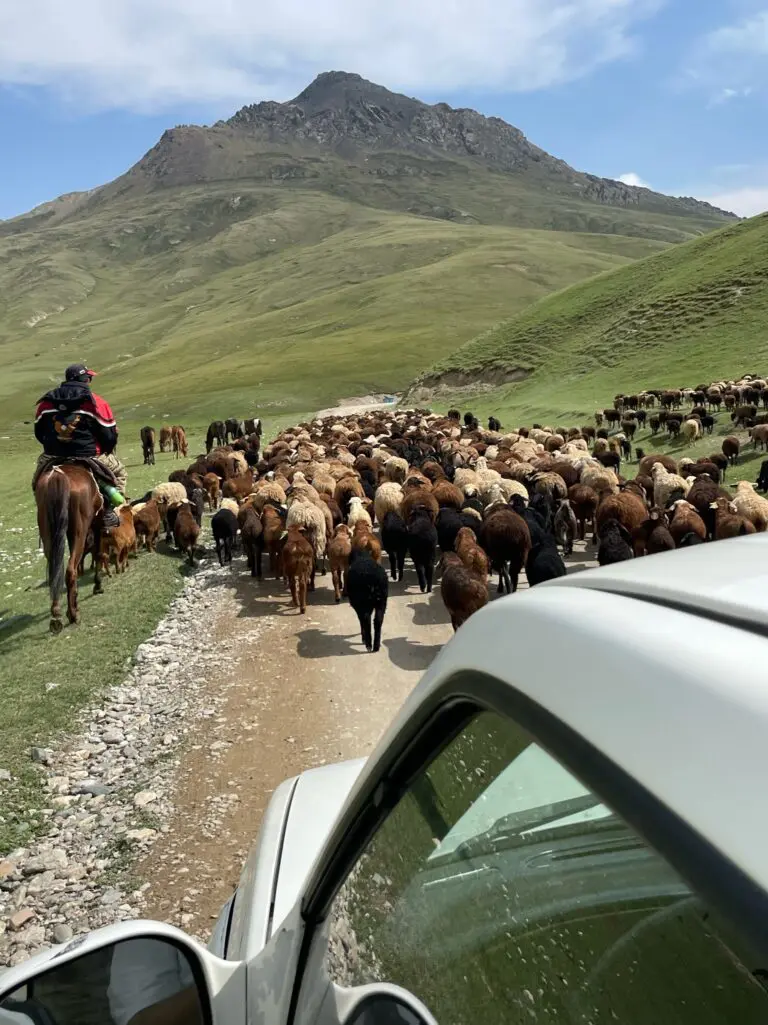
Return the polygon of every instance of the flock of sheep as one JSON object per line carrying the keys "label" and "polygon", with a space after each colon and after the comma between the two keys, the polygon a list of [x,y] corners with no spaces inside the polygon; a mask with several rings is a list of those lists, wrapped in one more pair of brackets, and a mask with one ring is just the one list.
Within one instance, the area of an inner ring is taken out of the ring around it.
{"label": "flock of sheep", "polygon": [[[304,613],[318,573],[330,571],[336,602],[346,597],[359,617],[363,642],[369,651],[379,650],[390,581],[402,582],[406,557],[412,561],[421,591],[430,593],[437,568],[441,595],[455,629],[488,601],[488,575],[498,573],[498,593],[515,592],[522,570],[531,586],[566,573],[565,559],[590,531],[599,565],[768,529],[768,501],[742,480],[732,496],[723,485],[727,468],[738,461],[741,443],[735,435],[724,438],[720,451],[696,460],[636,451],[635,477],[620,474],[631,455],[634,432],[652,418],[651,431],[695,438],[711,429],[712,412],[726,407],[734,423],[748,427],[755,447],[768,443],[768,416],[757,411],[768,408],[768,382],[748,378],[684,390],[617,396],[611,409],[597,411],[594,426],[560,428],[538,425],[506,432],[494,417],[485,431],[471,413],[442,416],[423,410],[400,410],[314,420],[284,431],[262,451],[259,432],[216,446],[121,513],[122,524],[106,541],[117,550],[141,543],[153,550],[162,527],[192,562],[206,505],[213,513],[211,525],[220,563],[227,564],[239,537],[252,575],[261,579],[266,554],[270,572],[287,583],[294,606]],[[382,566],[383,552],[388,556],[390,574]],[[760,476],[768,488],[768,464]],[[621,429],[611,435],[609,423]]]}

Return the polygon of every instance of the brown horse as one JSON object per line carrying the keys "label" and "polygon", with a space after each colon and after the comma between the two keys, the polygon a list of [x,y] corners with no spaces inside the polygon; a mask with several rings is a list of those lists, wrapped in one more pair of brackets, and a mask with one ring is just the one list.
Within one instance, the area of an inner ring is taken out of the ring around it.
{"label": "brown horse", "polygon": [[[77,465],[63,464],[43,473],[38,480],[35,490],[39,531],[48,565],[47,581],[51,599],[50,632],[59,633],[62,629],[60,598],[65,586],[67,593],[67,618],[72,625],[79,622],[77,582],[89,531],[93,531],[95,552],[99,550],[101,511],[103,507],[103,499],[91,474],[84,468]],[[94,594],[102,593],[100,564],[95,559]],[[68,540],[70,556],[65,564],[65,549]]]}

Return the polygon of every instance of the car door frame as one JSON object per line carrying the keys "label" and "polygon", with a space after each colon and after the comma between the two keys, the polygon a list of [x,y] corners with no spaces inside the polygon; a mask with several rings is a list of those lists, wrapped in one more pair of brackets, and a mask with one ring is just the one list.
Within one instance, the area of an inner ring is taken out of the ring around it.
{"label": "car door frame", "polygon": [[407,717],[393,741],[381,753],[332,831],[325,850],[310,876],[301,905],[303,927],[296,965],[296,972],[287,1021],[293,1023],[301,1007],[305,970],[310,961],[314,938],[326,918],[336,894],[368,843],[415,779],[479,712],[492,711],[513,721],[527,731],[531,737],[610,806],[685,879],[694,890],[737,928],[758,951],[768,953],[768,894],[654,794],[556,715],[507,681],[482,670],[461,669],[446,676]]}

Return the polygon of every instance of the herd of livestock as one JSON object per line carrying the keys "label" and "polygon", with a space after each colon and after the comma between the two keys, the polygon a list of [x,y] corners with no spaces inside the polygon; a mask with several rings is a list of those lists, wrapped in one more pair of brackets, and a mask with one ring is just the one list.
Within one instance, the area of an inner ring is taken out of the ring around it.
{"label": "herd of livestock", "polygon": [[[599,565],[768,529],[768,502],[749,481],[739,481],[733,494],[724,485],[727,469],[738,462],[742,442],[735,433],[722,438],[720,449],[696,460],[631,449],[638,426],[692,441],[713,431],[715,416],[729,415],[734,428],[746,427],[755,448],[768,443],[768,381],[750,377],[677,391],[649,391],[615,398],[612,408],[596,411],[593,424],[576,427],[535,425],[506,432],[493,416],[484,430],[472,413],[437,415],[425,410],[395,410],[313,420],[284,431],[262,450],[260,420],[214,422],[208,430],[206,452],[137,501],[120,509],[121,525],[103,538],[102,560],[124,570],[129,553],[141,545],[153,551],[162,530],[193,563],[205,508],[212,512],[211,527],[220,563],[231,563],[233,548],[240,543],[252,575],[261,580],[265,555],[271,574],[287,583],[294,606],[304,613],[318,573],[330,571],[336,602],[347,598],[359,618],[363,642],[369,651],[379,650],[390,579],[402,582],[406,557],[412,561],[421,592],[431,592],[437,570],[440,592],[455,629],[488,601],[488,576],[498,574],[498,593],[514,593],[523,570],[530,586],[566,573],[565,557],[590,534]],[[177,457],[187,448],[183,428],[171,428],[168,438]],[[768,491],[768,460],[757,484]],[[146,462],[155,457],[147,448],[146,428],[141,432]],[[634,454],[633,477],[625,471]],[[381,563],[386,552],[390,574]]]}

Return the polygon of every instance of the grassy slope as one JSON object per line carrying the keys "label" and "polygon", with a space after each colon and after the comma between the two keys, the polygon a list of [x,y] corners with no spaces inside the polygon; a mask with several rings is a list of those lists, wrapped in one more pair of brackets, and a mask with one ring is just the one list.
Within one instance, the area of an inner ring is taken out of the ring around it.
{"label": "grassy slope", "polygon": [[73,359],[82,358],[106,373],[102,384],[119,413],[149,419],[168,413],[175,418],[322,407],[341,397],[377,390],[397,390],[432,361],[495,322],[559,287],[659,250],[664,243],[623,237],[555,233],[480,225],[461,225],[372,209],[313,192],[241,187],[234,202],[231,186],[208,186],[124,197],[42,231],[0,239],[0,354],[5,369],[0,382],[0,424],[24,420],[39,390]]}
{"label": "grassy slope", "polygon": [[507,421],[522,422],[535,418],[578,420],[611,401],[615,393],[649,387],[692,385],[708,379],[759,370],[768,360],[768,216],[760,216],[547,297],[513,319],[486,332],[438,364],[423,379],[427,384],[444,383],[440,405],[451,399],[451,385],[467,376],[481,385],[497,374],[517,367],[531,373],[524,381],[486,390],[469,398],[470,388],[461,395],[464,406],[470,401],[483,413],[494,411]]}

